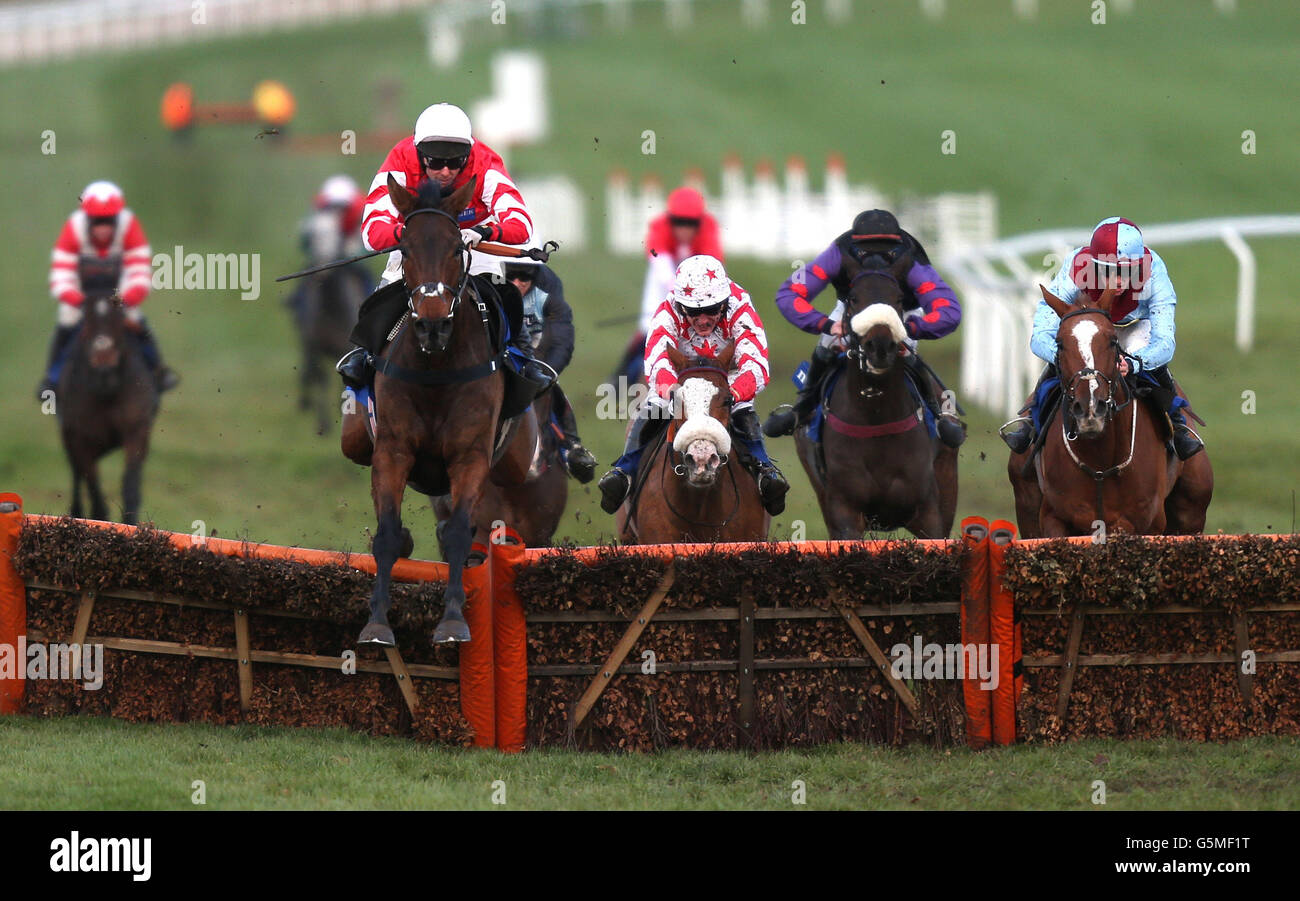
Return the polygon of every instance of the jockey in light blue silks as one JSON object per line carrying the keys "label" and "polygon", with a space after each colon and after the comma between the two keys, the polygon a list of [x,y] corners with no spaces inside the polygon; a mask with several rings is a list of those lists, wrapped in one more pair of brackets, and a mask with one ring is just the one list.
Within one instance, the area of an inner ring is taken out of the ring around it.
{"label": "jockey in light blue silks", "polygon": [[[1173,431],[1173,449],[1184,461],[1205,447],[1199,436],[1188,426],[1182,410],[1185,405],[1167,367],[1175,353],[1175,309],[1177,298],[1163,259],[1145,245],[1140,229],[1128,219],[1113,216],[1097,224],[1088,245],[1078,248],[1066,258],[1049,291],[1063,301],[1072,305],[1082,292],[1095,302],[1107,288],[1118,287],[1109,313],[1118,333],[1121,347],[1120,374],[1138,376],[1138,389],[1162,412],[1168,412]],[[1003,426],[999,434],[1014,452],[1022,453],[1030,447],[1041,422],[1045,402],[1060,382],[1055,371],[1056,341],[1060,318],[1043,299],[1037,307],[1030,344],[1033,353],[1048,364],[1022,415]]]}

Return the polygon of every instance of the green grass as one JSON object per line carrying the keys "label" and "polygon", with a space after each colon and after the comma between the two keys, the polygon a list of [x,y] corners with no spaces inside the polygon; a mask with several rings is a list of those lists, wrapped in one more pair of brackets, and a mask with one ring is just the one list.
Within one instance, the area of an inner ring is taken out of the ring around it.
{"label": "green grass", "polygon": [[[593,320],[637,308],[642,264],[601,252],[604,177],[614,167],[674,179],[694,165],[713,178],[725,152],[739,149],[747,162],[799,153],[816,163],[830,150],[845,151],[852,180],[874,182],[890,194],[993,189],[1000,199],[1002,233],[1092,222],[1119,211],[1143,223],[1222,214],[1290,211],[1300,188],[1294,157],[1300,126],[1285,90],[1298,73],[1292,40],[1300,10],[1283,0],[1247,4],[1233,18],[1210,14],[1208,5],[1152,1],[1102,27],[1089,25],[1086,6],[1048,3],[1033,23],[1015,19],[1004,2],[952,4],[946,20],[930,23],[911,2],[857,7],[851,26],[829,26],[812,3],[807,26],[777,23],[759,31],[740,27],[737,2],[696,5],[696,27],[679,34],[666,32],[658,8],[641,4],[628,31],[609,32],[595,8],[568,37],[521,16],[468,30],[465,63],[455,72],[430,71],[420,19],[412,16],[0,71],[0,153],[7,246],[0,272],[0,330],[9,337],[0,365],[0,486],[23,493],[28,511],[66,512],[69,477],[53,423],[31,399],[54,314],[44,288],[49,247],[84,183],[105,176],[124,184],[157,249],[261,253],[262,297],[245,302],[232,292],[157,292],[145,305],[167,356],[186,381],[164,404],[145,473],[144,512],[164,528],[188,530],[195,519],[222,535],[326,547],[364,549],[372,522],[368,474],[340,457],[336,437],[318,438],[294,405],[296,346],[273,276],[297,268],[295,225],[320,180],[341,169],[368,183],[381,155],[291,154],[238,125],[203,128],[188,146],[174,145],[157,122],[157,103],[168,82],[189,80],[202,100],[239,100],[263,77],[284,80],[297,95],[299,133],[371,129],[376,86],[386,78],[402,85],[401,116],[408,120],[435,98],[468,102],[489,92],[487,53],[502,46],[536,46],[547,58],[554,123],[548,141],[511,154],[516,175],[564,172],[585,191],[595,250],[555,258],[578,318],[579,345],[564,381],[578,408],[584,437],[604,464],[619,453],[624,424],[596,420],[594,389],[622,350],[625,329],[593,327]],[[1294,300],[1295,241],[1259,241],[1259,343],[1248,358],[1231,346],[1236,264],[1219,244],[1162,249],[1181,296],[1176,371],[1210,426],[1205,432],[1219,481],[1207,528],[1232,532],[1292,529],[1300,394],[1288,372],[1300,325]],[[1013,510],[994,416],[971,413],[971,438],[962,450],[959,515],[1010,516]],[[759,412],[792,398],[788,376],[811,342],[780,319],[771,298],[788,268],[736,259],[731,271],[752,293],[769,329],[774,377]],[[788,508],[772,535],[786,538],[797,520],[814,539],[826,533],[789,438],[771,446],[794,485]],[[592,491],[574,484],[558,538],[592,544],[612,533]],[[421,556],[432,555],[432,516],[418,497],[405,505]],[[926,351],[955,385],[960,335]],[[1259,154],[1242,156],[1239,134],[1248,127],[1259,133]],[[945,128],[959,135],[955,157],[938,152]],[[1258,415],[1240,413],[1243,390],[1258,392]],[[640,154],[641,132],[657,131],[657,155]],[[57,154],[38,152],[45,128],[57,134]],[[115,504],[120,460],[105,466]]]}
{"label": "green grass", "polygon": [[[677,751],[648,754],[595,754],[545,750],[510,756],[494,752],[440,749],[399,739],[379,739],[349,732],[195,725],[131,725],[108,719],[77,717],[51,720],[0,717],[0,809],[192,809],[193,781],[204,781],[208,809],[493,809],[494,782],[505,782],[505,809],[769,809],[858,810],[1023,809],[1295,809],[1300,806],[1300,786],[1294,778],[1300,747],[1294,739],[1264,738],[1227,743],[1085,741],[1055,746],[1021,746],[985,752],[843,745],[759,754]],[[1106,805],[1093,805],[1094,779],[1106,782]],[[791,803],[796,779],[806,786],[806,806]]]}

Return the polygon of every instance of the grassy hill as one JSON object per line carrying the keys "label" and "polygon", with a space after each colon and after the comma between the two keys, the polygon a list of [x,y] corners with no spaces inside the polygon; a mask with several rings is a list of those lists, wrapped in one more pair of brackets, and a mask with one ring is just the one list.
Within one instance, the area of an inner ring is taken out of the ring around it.
{"label": "grassy hill", "polygon": [[[849,24],[829,25],[814,2],[805,25],[788,24],[778,3],[766,29],[744,28],[735,0],[697,5],[695,26],[678,34],[665,29],[661,9],[641,4],[628,30],[609,31],[596,7],[569,29],[513,15],[507,25],[473,27],[458,71],[432,69],[421,19],[411,16],[0,71],[0,210],[8,242],[0,266],[0,330],[8,337],[0,365],[0,486],[23,493],[29,511],[64,512],[70,480],[52,421],[32,399],[54,314],[44,284],[50,244],[85,183],[106,176],[122,184],[157,250],[261,254],[262,296],[243,301],[232,291],[159,291],[145,304],[164,351],[186,381],[164,404],[145,473],[144,512],[164,528],[188,530],[195,519],[223,535],[327,547],[363,548],[372,522],[368,474],[340,457],[336,437],[318,438],[295,407],[297,347],[274,275],[297,268],[295,225],[323,177],[342,170],[367,183],[383,154],[292,153],[247,126],[211,126],[178,145],[159,126],[156,106],[166,84],[185,79],[203,101],[238,100],[263,78],[282,79],[298,97],[295,133],[328,134],[372,128],[379,84],[397,82],[403,122],[439,98],[466,104],[490,92],[488,54],[501,47],[534,46],[546,56],[553,114],[550,139],[511,155],[515,175],[567,173],[586,193],[594,240],[601,226],[604,178],[612,167],[674,179],[693,166],[714,178],[724,153],[738,150],[746,161],[844,151],[853,181],[872,181],[891,194],[990,189],[999,194],[1003,233],[1093,222],[1118,212],[1144,223],[1215,215],[1294,211],[1300,183],[1294,162],[1300,127],[1286,89],[1297,77],[1294,41],[1300,9],[1279,0],[1246,4],[1233,18],[1214,15],[1207,4],[1149,2],[1101,27],[1089,24],[1087,5],[1045,3],[1037,21],[1016,20],[1005,2],[952,3],[947,19],[932,23],[911,2],[858,4]],[[1210,426],[1205,432],[1219,480],[1208,528],[1236,532],[1293,529],[1300,393],[1286,373],[1300,334],[1294,291],[1295,241],[1255,241],[1259,262],[1259,344],[1248,358],[1231,346],[1236,263],[1219,244],[1162,249],[1180,294],[1178,374]],[[617,456],[624,424],[595,419],[595,389],[623,348],[625,330],[593,328],[592,321],[638,306],[641,261],[609,256],[596,248],[555,257],[579,321],[579,346],[565,380],[589,444],[604,465]],[[962,461],[959,515],[1009,516],[1013,509],[994,417],[973,412]],[[789,268],[737,259],[731,273],[753,293],[769,327],[774,378],[759,411],[793,396],[787,376],[812,343],[781,320],[771,298]],[[825,532],[788,438],[771,446],[795,486],[774,538],[805,519],[810,538]],[[561,538],[594,543],[612,530],[592,491],[573,485]],[[428,507],[416,498],[406,504],[420,557],[434,554]],[[955,385],[960,333],[926,354]],[[940,133],[957,132],[957,154],[940,154]],[[639,152],[644,129],[657,131],[657,154]],[[1245,128],[1258,134],[1258,154],[1240,152]],[[1257,414],[1242,414],[1242,391],[1257,392]],[[54,130],[58,152],[41,154],[42,131]],[[115,503],[120,462],[105,467]]]}

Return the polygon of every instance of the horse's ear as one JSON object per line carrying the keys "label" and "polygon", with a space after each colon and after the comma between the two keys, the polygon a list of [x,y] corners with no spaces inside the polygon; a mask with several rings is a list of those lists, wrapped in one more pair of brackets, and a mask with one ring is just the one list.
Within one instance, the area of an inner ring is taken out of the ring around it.
{"label": "horse's ear", "polygon": [[463,185],[442,201],[442,210],[456,216],[467,208],[474,193],[477,182],[477,176],[473,176]]}
{"label": "horse's ear", "polygon": [[[1059,317],[1063,317],[1070,310],[1070,306],[1050,292],[1046,287],[1040,284],[1039,286],[1044,300],[1053,310]],[[1083,296],[1081,291],[1081,297]]]}
{"label": "horse's ear", "polygon": [[400,214],[405,216],[415,208],[415,199],[411,192],[397,182],[394,176],[390,173],[387,180],[387,187],[389,197]]}
{"label": "horse's ear", "polygon": [[726,345],[717,353],[716,361],[717,367],[725,372],[730,371],[735,352],[735,342],[731,341]]}
{"label": "horse's ear", "polygon": [[1112,287],[1104,289],[1097,302],[1097,306],[1109,315],[1117,292],[1117,288]]}
{"label": "horse's ear", "polygon": [[687,358],[674,344],[670,344],[665,350],[675,370],[679,372],[689,368]]}

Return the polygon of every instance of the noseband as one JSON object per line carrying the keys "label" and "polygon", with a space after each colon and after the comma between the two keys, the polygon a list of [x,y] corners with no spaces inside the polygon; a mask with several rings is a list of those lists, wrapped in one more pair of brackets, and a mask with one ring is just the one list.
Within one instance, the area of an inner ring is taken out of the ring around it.
{"label": "noseband", "polygon": [[[846,351],[847,358],[856,362],[863,375],[874,374],[867,367],[866,356],[862,351],[859,336],[847,325],[851,317],[847,301],[842,320],[846,325],[846,336],[849,345]],[[888,269],[863,269],[850,280],[850,291],[858,281],[867,277],[883,278],[901,290],[901,285],[897,277]],[[883,389],[868,384],[859,393],[865,397],[878,397],[883,393]]]}
{"label": "noseband", "polygon": [[[1108,422],[1115,414],[1129,405],[1133,399],[1132,392],[1127,390],[1127,384],[1118,374],[1119,356],[1117,352],[1115,367],[1115,371],[1108,375],[1092,367],[1086,367],[1077,371],[1063,384],[1062,417],[1064,426],[1065,414],[1069,409],[1064,400],[1073,398],[1075,390],[1080,382],[1103,382],[1106,386],[1106,394],[1103,404],[1103,419]],[[1104,310],[1089,308],[1081,308],[1067,313],[1061,318],[1061,322],[1076,316],[1087,315],[1104,315],[1109,321],[1109,314]],[[1116,403],[1116,381],[1125,384],[1127,396],[1123,403]],[[1072,431],[1066,433],[1069,440],[1077,439],[1077,434]],[[1113,342],[1118,349],[1118,342],[1112,338]],[[1058,342],[1058,363],[1060,346]]]}
{"label": "noseband", "polygon": [[[444,282],[418,284],[408,292],[408,307],[413,317],[417,316],[416,307],[418,302],[426,298],[447,296],[450,292],[449,312],[446,319],[452,320],[469,278],[469,248],[462,242],[458,242],[458,250],[462,255],[462,274],[454,291],[449,292]],[[405,216],[406,221],[422,214],[431,214],[444,217],[459,229],[459,221],[452,215],[440,209],[429,207],[414,210]]]}

